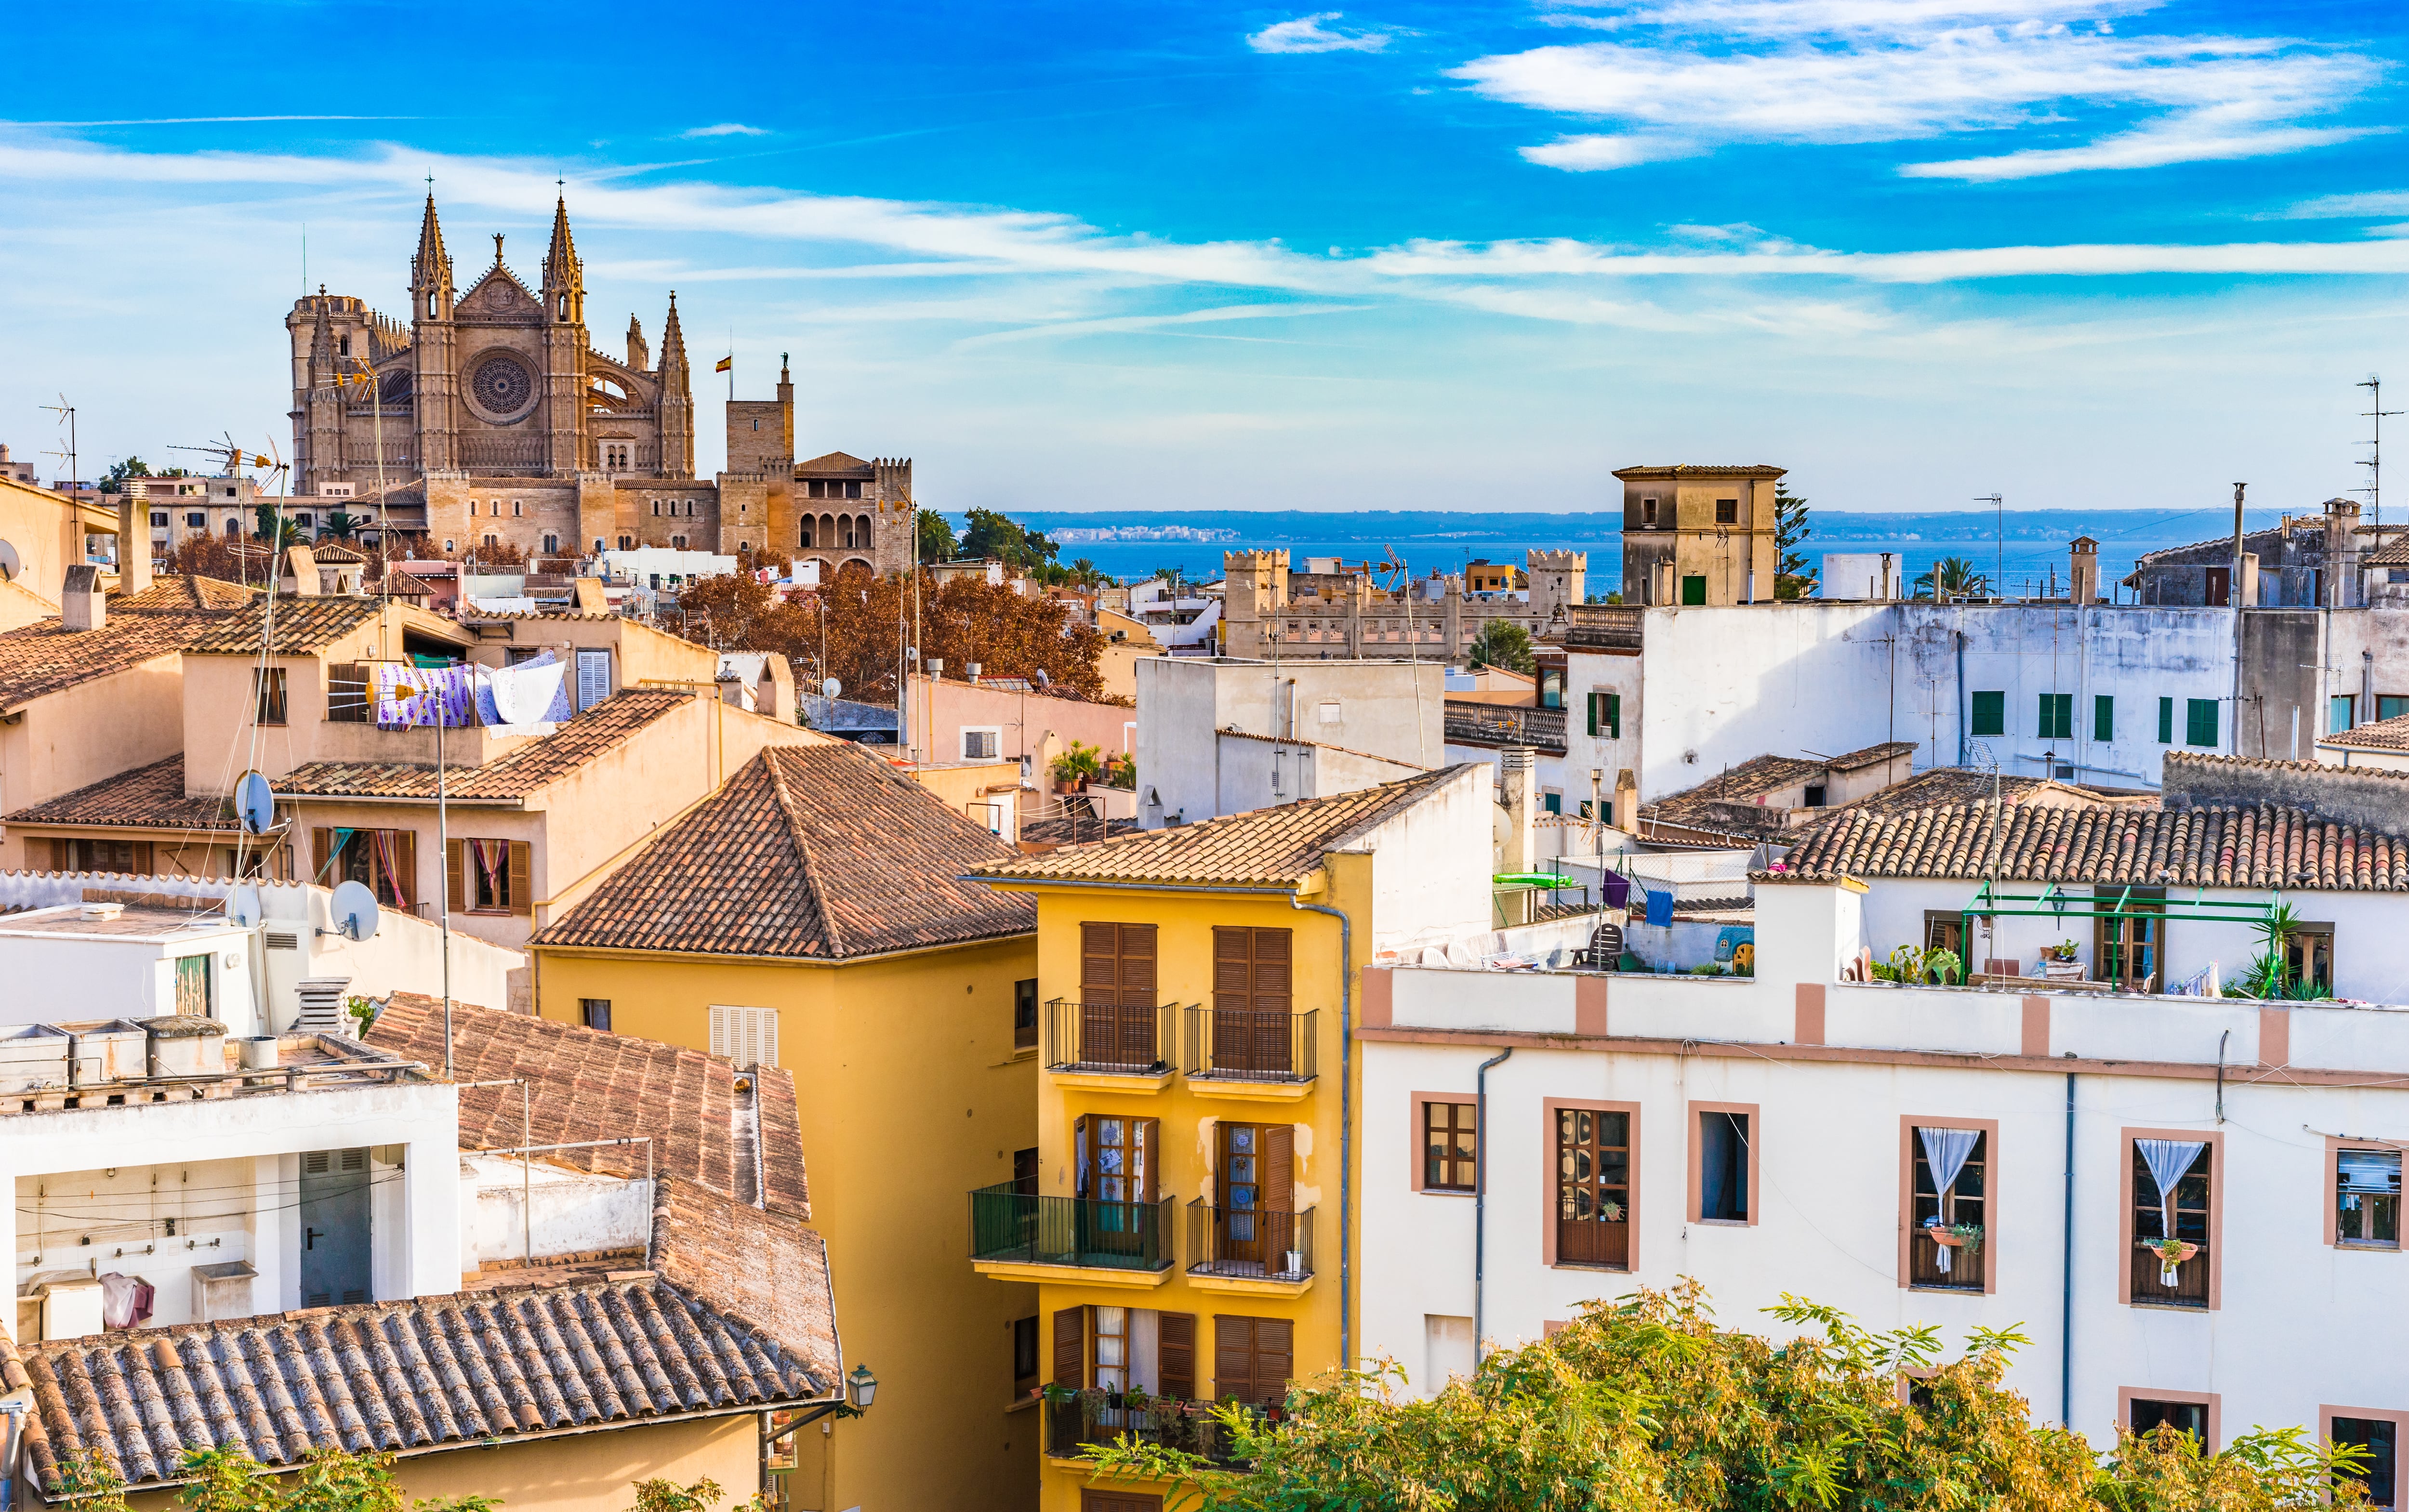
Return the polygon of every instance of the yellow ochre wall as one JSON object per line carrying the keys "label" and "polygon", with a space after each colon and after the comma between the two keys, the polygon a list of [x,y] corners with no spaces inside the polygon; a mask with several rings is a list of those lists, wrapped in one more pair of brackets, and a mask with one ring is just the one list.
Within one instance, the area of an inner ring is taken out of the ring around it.
{"label": "yellow ochre wall", "polygon": [[[701,1478],[715,1480],[727,1494],[722,1509],[743,1503],[759,1481],[759,1414],[742,1414],[651,1425],[632,1425],[531,1441],[459,1447],[400,1459],[394,1467],[405,1505],[416,1500],[475,1494],[498,1498],[505,1512],[623,1512],[635,1503],[631,1486],[640,1479],[662,1478],[683,1487]],[[161,1490],[135,1494],[127,1500],[137,1512],[180,1512],[184,1505],[176,1491]]]}
{"label": "yellow ochre wall", "polygon": [[795,1075],[813,1224],[827,1239],[846,1370],[866,1362],[880,1381],[877,1402],[864,1418],[800,1430],[789,1508],[817,1512],[916,1512],[923,1508],[1032,1509],[1039,1415],[1012,1406],[1012,1322],[1037,1310],[1034,1286],[1002,1286],[974,1274],[966,1260],[969,1191],[1010,1179],[1013,1152],[1037,1145],[1034,1054],[1013,1051],[1014,983],[1036,974],[1036,942],[1028,936],[839,965],[731,961],[659,953],[536,950],[537,995],[543,1017],[578,1023],[581,998],[611,999],[614,1031],[707,1050],[711,1004],[776,1008],[780,1064]]}
{"label": "yellow ochre wall", "polygon": [[[1291,908],[1284,896],[1081,889],[1068,885],[1027,889],[1038,899],[1040,1001],[1078,997],[1082,921],[1156,924],[1158,985],[1163,1002],[1211,1003],[1213,928],[1244,926],[1291,929],[1293,1011],[1317,1013],[1317,1080],[1299,1102],[1275,1102],[1203,1094],[1180,1073],[1161,1091],[1117,1091],[1066,1087],[1039,1071],[1041,1191],[1054,1196],[1074,1196],[1073,1127],[1079,1115],[1093,1114],[1160,1118],[1162,1142],[1157,1191],[1177,1197],[1176,1261],[1163,1284],[1144,1289],[1068,1278],[1041,1284],[1041,1376],[1050,1378],[1055,1312],[1092,1303],[1197,1314],[1197,1394],[1211,1393],[1215,1314],[1292,1318],[1294,1368],[1300,1380],[1339,1365],[1341,930],[1337,919]],[[1309,1289],[1295,1296],[1234,1293],[1186,1274],[1192,1260],[1188,1202],[1209,1192],[1216,1122],[1222,1120],[1295,1124],[1296,1206],[1314,1208],[1315,1274]],[[1369,938],[1371,857],[1332,857],[1325,882],[1302,901],[1341,908],[1353,919],[1358,972]],[[1089,1474],[1072,1461],[1044,1460],[1044,1512],[1076,1512]],[[1178,1065],[1185,1065],[1188,1029],[1184,1011],[1177,1015]],[[1162,1484],[1132,1487],[1169,1496]]]}

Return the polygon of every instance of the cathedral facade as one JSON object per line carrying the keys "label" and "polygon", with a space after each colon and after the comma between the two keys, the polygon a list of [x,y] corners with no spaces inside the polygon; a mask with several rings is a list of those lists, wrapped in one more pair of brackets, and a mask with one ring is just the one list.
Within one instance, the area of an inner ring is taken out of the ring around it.
{"label": "cathedral facade", "polygon": [[305,496],[353,500],[386,532],[423,533],[426,549],[465,555],[506,543],[532,556],[574,557],[604,550],[653,546],[731,554],[777,550],[831,571],[857,561],[880,573],[902,570],[914,557],[914,510],[910,459],[862,459],[839,452],[796,460],[792,382],[783,366],[775,400],[728,403],[726,469],[707,479],[696,474],[693,380],[672,291],[656,356],[637,318],[629,318],[624,358],[598,352],[589,340],[582,267],[563,198],[557,208],[540,279],[531,283],[509,267],[497,234],[493,265],[460,290],[430,193],[410,273],[411,317],[406,326],[354,297],[320,293],[299,299],[286,318],[293,353],[296,482]]}

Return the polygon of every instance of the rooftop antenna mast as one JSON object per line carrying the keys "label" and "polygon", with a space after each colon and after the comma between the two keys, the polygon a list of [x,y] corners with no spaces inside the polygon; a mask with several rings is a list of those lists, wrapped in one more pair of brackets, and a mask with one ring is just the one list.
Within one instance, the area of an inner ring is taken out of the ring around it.
{"label": "rooftop antenna mast", "polygon": [[[1995,509],[1995,573],[1991,588],[1992,597],[2002,597],[2004,593],[2004,556],[2003,496],[1996,493],[1990,496],[1978,496],[1974,501],[1994,503]],[[1939,586],[1936,582],[1936,598]]]}
{"label": "rooftop antenna mast", "polygon": [[48,451],[45,454],[60,457],[67,463],[70,476],[69,481],[71,491],[80,483],[77,447],[76,410],[61,393],[58,405],[39,407],[61,416],[61,422],[68,431],[67,445],[65,452]]}
{"label": "rooftop antenna mast", "polygon": [[2381,407],[2381,375],[2371,374],[2370,378],[2355,385],[2371,389],[2373,410],[2361,413],[2373,421],[2373,428],[2370,441],[2371,456],[2360,464],[2370,468],[2371,483],[2360,491],[2370,495],[2372,510],[2372,525],[2377,549],[2381,550],[2380,454],[2381,419],[2389,416],[2399,416],[2405,411],[2384,411]]}

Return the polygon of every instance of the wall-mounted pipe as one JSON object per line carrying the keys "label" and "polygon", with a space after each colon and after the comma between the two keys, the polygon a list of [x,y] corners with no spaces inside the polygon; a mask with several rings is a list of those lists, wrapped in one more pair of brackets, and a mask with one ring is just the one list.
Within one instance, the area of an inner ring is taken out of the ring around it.
{"label": "wall-mounted pipe", "polygon": [[1514,1048],[1509,1045],[1479,1066],[1476,1073],[1475,1258],[1473,1327],[1474,1364],[1477,1371],[1480,1358],[1485,1318],[1485,1238],[1486,1150],[1490,1126],[1486,1097],[1486,1076],[1490,1070],[1511,1057]]}

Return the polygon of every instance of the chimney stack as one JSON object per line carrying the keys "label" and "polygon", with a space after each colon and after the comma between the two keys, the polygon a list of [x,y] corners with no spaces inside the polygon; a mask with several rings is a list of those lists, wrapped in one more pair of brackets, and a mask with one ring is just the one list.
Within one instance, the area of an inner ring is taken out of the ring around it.
{"label": "chimney stack", "polygon": [[2099,600],[2099,581],[2098,540],[2081,535],[2070,541],[2070,601],[2077,606],[2092,604]]}
{"label": "chimney stack", "polygon": [[122,594],[138,593],[151,583],[147,496],[128,492],[119,495],[118,587]]}
{"label": "chimney stack", "polygon": [[78,564],[67,569],[62,592],[61,606],[62,629],[71,632],[97,630],[104,627],[106,620],[105,599],[99,579],[99,568],[90,564]]}
{"label": "chimney stack", "polygon": [[1506,747],[1500,753],[1502,785],[1505,790],[1510,840],[1508,851],[1501,858],[1503,871],[1517,873],[1530,872],[1536,866],[1535,812],[1537,806],[1536,751],[1528,747]]}

